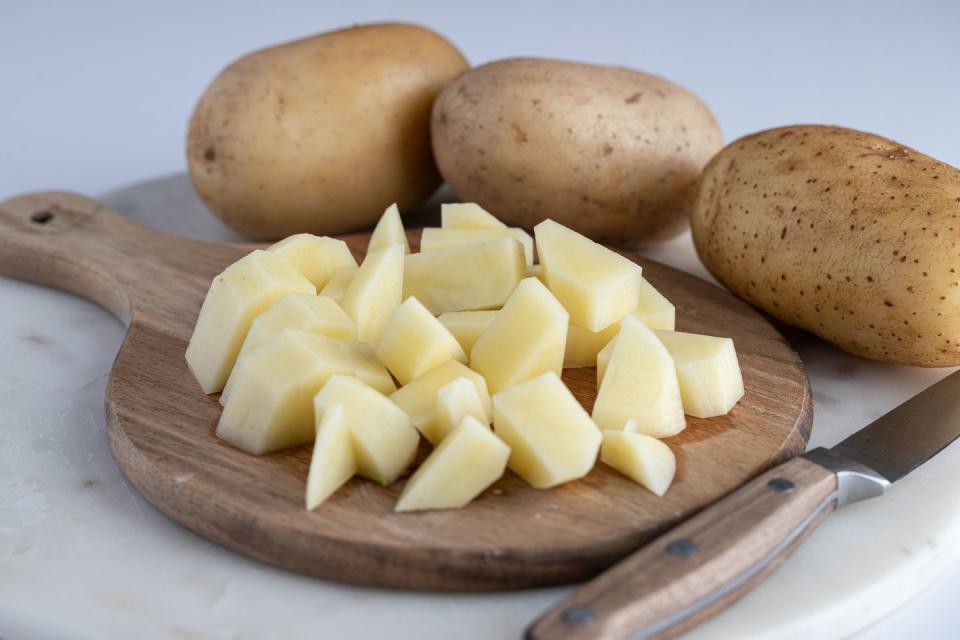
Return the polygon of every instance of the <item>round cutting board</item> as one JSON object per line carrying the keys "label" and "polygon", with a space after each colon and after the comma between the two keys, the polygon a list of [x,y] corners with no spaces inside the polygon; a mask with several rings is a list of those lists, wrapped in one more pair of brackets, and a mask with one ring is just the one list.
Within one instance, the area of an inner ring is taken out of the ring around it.
{"label": "round cutting board", "polygon": [[[747,394],[729,415],[708,420],[688,418],[688,429],[668,441],[678,460],[677,479],[665,497],[658,498],[601,464],[585,478],[547,491],[535,490],[510,473],[463,510],[396,514],[392,510],[404,481],[385,488],[361,479],[353,479],[317,510],[308,513],[302,503],[311,448],[303,447],[259,457],[247,455],[213,436],[220,410],[216,397],[204,395],[185,366],[184,351],[203,298],[213,276],[251,249],[252,245],[203,242],[164,234],[126,219],[92,200],[69,194],[43,192],[0,203],[0,273],[69,290],[100,303],[128,324],[128,334],[115,361],[107,389],[107,425],[114,456],[128,478],[147,499],[173,519],[224,546],[267,563],[309,574],[369,585],[448,590],[492,590],[565,583],[590,577],[655,536],[774,464],[803,451],[812,421],[810,389],[799,359],[777,331],[754,310],[717,287],[683,272],[628,254],[644,267],[644,276],[677,305],[678,330],[733,337],[740,360]],[[563,378],[589,411],[595,394],[595,371],[591,368],[566,370]],[[368,234],[343,237],[360,260]]]}

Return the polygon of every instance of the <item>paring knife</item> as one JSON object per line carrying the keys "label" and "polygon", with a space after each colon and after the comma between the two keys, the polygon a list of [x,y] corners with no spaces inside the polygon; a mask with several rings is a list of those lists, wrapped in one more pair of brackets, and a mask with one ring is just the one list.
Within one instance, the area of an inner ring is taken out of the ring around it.
{"label": "paring knife", "polygon": [[945,448],[960,435],[960,372],[954,373],[829,449],[817,448],[770,470],[652,542],[591,581],[533,623],[527,631],[527,639],[641,639],[673,637],[725,609],[769,575],[835,508],[880,495],[890,486]]}

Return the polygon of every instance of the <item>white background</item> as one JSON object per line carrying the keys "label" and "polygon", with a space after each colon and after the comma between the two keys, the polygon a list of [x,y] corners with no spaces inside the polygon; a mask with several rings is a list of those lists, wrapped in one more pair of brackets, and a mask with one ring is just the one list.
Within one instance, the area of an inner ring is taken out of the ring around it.
{"label": "white background", "polygon": [[[728,140],[758,129],[799,122],[840,124],[879,133],[960,167],[960,2],[783,3],[707,2],[616,3],[506,2],[305,2],[291,3],[195,2],[0,2],[0,198],[31,190],[57,188],[95,194],[147,177],[183,170],[185,123],[204,86],[226,63],[251,49],[352,23],[394,19],[418,22],[444,33],[476,64],[506,56],[536,55],[624,65],[659,73],[693,90],[712,107]],[[956,634],[960,570],[954,572],[899,612],[862,634],[864,639],[941,638]]]}

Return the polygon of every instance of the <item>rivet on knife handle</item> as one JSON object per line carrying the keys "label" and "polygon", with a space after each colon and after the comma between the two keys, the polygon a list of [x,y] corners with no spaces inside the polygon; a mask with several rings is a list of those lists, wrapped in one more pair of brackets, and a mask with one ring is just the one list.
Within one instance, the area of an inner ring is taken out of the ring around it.
{"label": "rivet on knife handle", "polygon": [[754,584],[776,568],[837,504],[837,474],[820,465],[799,457],[771,470],[643,548],[584,587],[544,615],[527,630],[528,639],[567,639],[670,638],[731,604]]}

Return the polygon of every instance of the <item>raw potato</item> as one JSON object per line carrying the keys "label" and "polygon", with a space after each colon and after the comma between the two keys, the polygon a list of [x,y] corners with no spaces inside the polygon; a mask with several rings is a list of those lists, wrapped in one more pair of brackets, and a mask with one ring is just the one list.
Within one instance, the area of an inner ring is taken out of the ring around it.
{"label": "raw potato", "polygon": [[453,334],[465,352],[469,353],[479,336],[490,326],[499,311],[493,310],[446,312],[438,317],[439,321]]}
{"label": "raw potato", "polygon": [[598,332],[619,321],[637,306],[642,279],[640,266],[621,255],[551,220],[546,220],[535,226],[536,244],[545,278],[551,291],[569,312],[571,322],[590,331]]}
{"label": "raw potato", "polygon": [[229,65],[208,87],[190,120],[187,149],[190,177],[202,201],[228,225],[249,236],[268,240],[303,231],[331,235],[372,225],[386,206],[395,201],[404,212],[415,207],[439,186],[440,180],[431,153],[429,123],[432,103],[443,86],[469,66],[455,46],[432,31],[409,24],[372,24],[330,32],[254,52]]}
{"label": "raw potato", "polygon": [[485,425],[467,415],[454,431],[437,446],[406,483],[395,508],[397,512],[434,509],[451,509],[464,507],[503,475],[511,449]]}
{"label": "raw potato", "polygon": [[413,254],[406,257],[403,272],[403,297],[415,296],[433,313],[438,315],[448,311],[494,309],[502,306],[525,274],[524,254],[520,243],[513,239],[500,239],[484,243],[463,245],[424,253]]}
{"label": "raw potato", "polygon": [[455,379],[462,377],[473,383],[488,415],[491,410],[490,397],[486,382],[482,376],[459,362],[451,360],[399,389],[391,395],[390,399],[409,415],[417,429],[423,432],[431,429],[431,422],[435,419],[436,399],[439,389]]}
{"label": "raw potato", "polygon": [[466,417],[470,417],[486,425],[490,425],[491,417],[489,411],[489,398],[482,398],[471,381],[465,378],[457,378],[438,389],[435,415],[435,419],[421,430],[421,434],[432,444],[436,445],[445,439]]}
{"label": "raw potato", "polygon": [[744,386],[733,339],[670,331],[654,331],[675,362],[685,414],[701,418],[709,418],[727,414],[744,395]]}
{"label": "raw potato", "polygon": [[316,294],[315,287],[285,259],[263,250],[255,250],[228,267],[213,280],[202,305],[185,355],[188,366],[205,393],[216,393],[223,389],[254,318],[280,298],[289,293]]}
{"label": "raw potato", "polygon": [[673,331],[675,327],[675,306],[644,278],[641,281],[638,305],[631,313],[636,316],[650,328],[657,330]]}
{"label": "raw potato", "polygon": [[544,489],[582,477],[588,473],[594,465],[601,440],[601,433],[577,400],[553,371],[511,387],[493,396],[494,431],[511,449],[508,467],[534,487]]}
{"label": "raw potato", "polygon": [[401,384],[406,384],[451,359],[466,363],[467,359],[466,354],[454,336],[415,297],[409,297],[395,311],[375,349],[376,354]]}
{"label": "raw potato", "polygon": [[317,415],[317,431],[307,480],[306,495],[306,509],[311,510],[316,508],[354,475],[357,470],[349,428],[346,419],[346,412],[343,405],[336,404],[326,408],[323,413]]}
{"label": "raw potato", "polygon": [[448,229],[507,229],[507,225],[502,222],[475,203],[443,203],[441,207],[441,228]]}
{"label": "raw potato", "polygon": [[620,243],[657,240],[674,236],[686,228],[694,187],[704,165],[723,144],[718,126],[709,109],[690,92],[662,78],[634,70],[544,59],[508,59],[487,64],[462,74],[442,91],[434,106],[431,126],[434,152],[440,171],[461,199],[473,201],[511,225],[529,229],[542,220],[545,212],[564,224],[592,238]]}
{"label": "raw potato", "polygon": [[692,219],[693,238],[702,261],[721,282],[740,296],[780,320],[812,332],[850,352],[877,360],[924,366],[948,366],[960,363],[960,170],[881,136],[838,127],[794,126],[764,131],[735,141],[718,154],[705,169]]}
{"label": "raw potato", "polygon": [[350,433],[357,473],[386,486],[390,484],[406,470],[413,461],[419,442],[419,435],[412,425],[409,416],[376,389],[353,377],[335,374],[323,387],[313,400],[314,415],[321,416],[333,406],[343,406]]}
{"label": "raw potato", "polygon": [[659,338],[637,318],[629,316],[623,320],[620,331],[615,340],[595,401],[592,417],[600,429],[622,429],[628,420],[634,420],[638,431],[656,437],[669,437],[682,431],[686,427],[681,396],[674,362]]}
{"label": "raw potato", "polygon": [[[313,332],[332,338],[344,340],[357,340],[357,332],[355,324],[337,304],[330,299],[309,294],[288,294],[272,305],[254,319],[237,357],[238,362],[247,354],[262,347],[285,329],[298,329]],[[224,405],[231,390],[231,375],[221,393],[220,404]]]}
{"label": "raw potato", "polygon": [[334,273],[329,282],[320,290],[319,295],[324,297],[328,297],[338,303],[340,303],[349,286],[359,270],[359,267],[352,266],[338,268]]}
{"label": "raw potato", "polygon": [[489,229],[464,229],[432,228],[428,227],[422,230],[420,252],[428,252],[460,245],[482,242],[503,238],[514,238],[523,245],[525,262],[528,267],[533,266],[534,246],[533,238],[525,231],[519,228]]}
{"label": "raw potato", "polygon": [[298,234],[284,239],[271,246],[267,250],[288,260],[319,290],[326,286],[336,271],[341,268],[357,267],[356,261],[345,242],[334,238],[316,236],[309,234]]}
{"label": "raw potato", "polygon": [[569,320],[569,314],[545,286],[536,278],[527,278],[520,283],[489,327],[478,339],[471,350],[469,366],[485,377],[491,393],[495,393],[511,385],[533,378],[549,371],[561,374]]}
{"label": "raw potato", "polygon": [[392,378],[369,346],[363,343],[337,340],[311,332],[289,329],[282,332],[265,346],[251,353],[238,363],[231,392],[223,409],[217,429],[217,435],[238,447],[255,455],[300,445],[312,441],[316,430],[311,404],[312,397],[334,376],[340,374],[353,376],[375,387],[382,393],[391,393],[395,388]]}
{"label": "raw potato", "polygon": [[547,285],[546,279],[544,275],[542,265],[538,263],[539,264],[528,265],[526,272],[527,277],[535,277],[543,283]]}
{"label": "raw potato", "polygon": [[405,255],[410,253],[409,241],[402,223],[397,204],[391,204],[384,212],[372,233],[367,248],[367,254],[394,244],[399,244],[403,246]]}
{"label": "raw potato", "polygon": [[401,304],[403,289],[403,263],[404,255],[402,246],[394,244],[367,255],[340,301],[340,305],[357,325],[358,338],[374,347],[382,335],[394,311]]}
{"label": "raw potato", "polygon": [[670,447],[654,437],[633,431],[630,427],[620,430],[604,430],[601,448],[601,461],[645,487],[658,496],[663,496],[666,492],[673,480],[676,468],[676,459]]}

